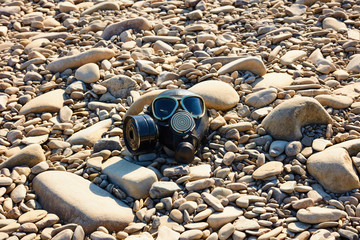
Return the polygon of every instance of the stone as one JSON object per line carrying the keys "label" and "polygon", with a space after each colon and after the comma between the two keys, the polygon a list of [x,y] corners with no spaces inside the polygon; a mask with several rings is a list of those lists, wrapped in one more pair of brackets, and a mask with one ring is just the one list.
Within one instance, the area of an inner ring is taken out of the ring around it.
{"label": "stone", "polygon": [[93,240],[116,240],[116,238],[109,234],[102,231],[96,231],[92,233],[91,232],[90,239]]}
{"label": "stone", "polygon": [[101,2],[92,6],[92,7],[87,8],[86,10],[81,13],[81,16],[91,15],[94,12],[101,10],[119,10],[119,4],[117,2],[105,1],[106,2]]}
{"label": "stone", "polygon": [[20,184],[16,186],[12,191],[10,196],[14,203],[18,203],[25,199],[26,193],[26,189],[24,185],[22,184]]}
{"label": "stone", "polygon": [[349,75],[349,73],[348,73],[344,70],[337,70],[333,72],[334,75],[337,81],[338,79],[339,81],[348,79]]}
{"label": "stone", "polygon": [[78,10],[78,9],[73,3],[66,1],[64,2],[60,2],[58,5],[60,12],[64,13],[68,13],[69,12]]}
{"label": "stone", "polygon": [[215,181],[213,178],[203,178],[205,179],[201,179],[189,182],[185,184],[185,186],[188,191],[195,191],[202,190],[214,185]]}
{"label": "stone", "polygon": [[290,143],[286,146],[285,150],[285,154],[289,157],[293,157],[297,155],[297,154],[301,152],[302,148],[302,146],[301,142],[297,141],[291,141],[293,142],[288,142]]}
{"label": "stone", "polygon": [[315,96],[315,98],[321,105],[330,107],[336,109],[344,109],[350,107],[353,102],[353,100],[351,97],[338,95],[321,95],[323,94]]}
{"label": "stone", "polygon": [[293,192],[296,186],[296,181],[286,181],[286,182],[280,185],[280,190],[283,192],[290,194]]}
{"label": "stone", "polygon": [[225,207],[223,212],[217,212],[213,213],[208,217],[207,222],[211,228],[212,227],[215,230],[217,230],[226,224],[231,222],[233,221],[243,214],[243,211],[236,207],[230,206],[226,206],[228,207]]}
{"label": "stone", "polygon": [[225,111],[230,109],[234,107],[239,101],[239,97],[238,93],[234,89],[234,88],[224,82],[215,80],[208,80],[199,83],[188,89],[190,91],[199,95],[204,98],[205,104],[208,109],[212,109]]}
{"label": "stone", "polygon": [[86,64],[77,69],[75,73],[75,78],[82,81],[86,83],[92,83],[98,81],[100,78],[100,74],[98,65],[94,63],[89,63],[87,64]]}
{"label": "stone", "polygon": [[201,230],[188,230],[182,233],[181,234],[179,240],[192,240],[199,239],[201,238],[203,234]]}
{"label": "stone", "polygon": [[263,62],[260,58],[254,57],[246,57],[244,58],[240,58],[226,64],[219,69],[218,72],[219,75],[222,75],[236,71],[245,71],[247,70],[259,76],[262,76],[266,74],[266,68]]}
{"label": "stone", "polygon": [[47,65],[47,69],[52,72],[62,72],[67,69],[71,69],[80,67],[88,63],[95,63],[102,60],[107,59],[109,59],[115,56],[115,52],[113,50],[104,48],[94,48],[78,54],[62,57],[58,59],[54,60],[54,61]]}
{"label": "stone", "polygon": [[239,231],[253,230],[257,230],[261,228],[260,227],[259,223],[255,220],[248,219],[243,216],[240,216],[234,223],[235,229]]}
{"label": "stone", "polygon": [[48,214],[46,210],[42,210],[38,209],[40,210],[35,210],[29,211],[23,214],[18,218],[18,222],[21,224],[29,222],[31,223],[38,222],[38,221],[43,219]]}
{"label": "stone", "polygon": [[151,170],[147,168],[129,162],[119,157],[112,157],[105,162],[102,166],[102,173],[106,174],[112,183],[118,185],[122,189],[130,196],[136,199],[146,198],[149,194],[149,189],[150,191],[152,185],[157,181],[157,177],[155,173]]}
{"label": "stone", "polygon": [[337,221],[341,218],[343,217],[347,217],[347,215],[344,211],[336,209],[319,207],[310,207],[306,209],[300,209],[297,213],[296,217],[302,222],[304,223],[315,224],[325,222],[333,221]]}
{"label": "stone", "polygon": [[111,119],[107,119],[99,122],[91,126],[77,132],[67,139],[67,142],[74,145],[79,144],[87,146],[93,146],[102,136],[110,127],[112,125],[112,121]]}
{"label": "stone", "polygon": [[160,228],[159,226],[158,234],[156,239],[159,240],[178,240],[181,234],[173,230],[166,226],[161,226]]}
{"label": "stone", "polygon": [[284,152],[286,147],[286,146],[290,143],[286,141],[276,140],[277,141],[273,141],[270,146],[269,153],[271,157],[276,157],[283,153]]}
{"label": "stone", "polygon": [[119,152],[122,148],[120,144],[120,140],[119,136],[116,136],[108,138],[103,138],[97,141],[94,145],[94,152],[99,152],[103,150],[111,150],[109,151],[119,150]]}
{"label": "stone", "polygon": [[[312,98],[306,97],[297,97],[285,101],[274,108],[274,110],[267,115],[262,122],[262,124],[267,133],[271,135],[275,139],[291,141],[292,140],[298,140],[302,138],[301,127],[308,124],[314,123],[323,124],[327,124],[332,122],[331,117],[321,105],[320,103]],[[311,114],[315,112],[318,114]]]}
{"label": "stone", "polygon": [[110,231],[117,231],[122,230],[135,219],[131,209],[125,204],[106,191],[102,189],[93,183],[75,174],[59,171],[46,171],[36,176],[33,181],[33,187],[40,203],[48,211],[54,213],[60,217],[63,221],[67,222],[76,223],[82,226],[87,235],[94,231],[100,226],[103,226]]}
{"label": "stone", "polygon": [[225,224],[223,227],[221,227],[218,233],[219,239],[220,240],[226,240],[234,233],[235,229],[234,225],[230,223]]}
{"label": "stone", "polygon": [[66,229],[58,233],[50,239],[61,240],[71,240],[73,233],[74,232],[70,229]]}
{"label": "stone", "polygon": [[224,206],[222,205],[220,200],[211,194],[204,192],[201,195],[205,203],[209,205],[211,207],[216,211],[220,211],[218,212],[224,211]]}
{"label": "stone", "polygon": [[289,222],[288,229],[292,232],[297,233],[305,231],[309,228],[310,228],[311,225],[305,223],[299,222],[291,222],[290,224]]}
{"label": "stone", "polygon": [[263,234],[256,239],[260,240],[267,240],[277,236],[282,232],[283,228],[283,227],[280,226],[280,227],[275,228],[270,231]]}
{"label": "stone", "polygon": [[19,113],[25,115],[29,113],[33,113],[52,112],[58,112],[63,106],[63,104],[65,100],[65,91],[61,89],[51,91],[44,94],[40,95],[26,103],[20,110]]}
{"label": "stone", "polygon": [[20,13],[21,9],[19,6],[7,6],[3,7],[0,7],[0,15],[4,15],[9,16],[14,15],[18,13]]}
{"label": "stone", "polygon": [[307,162],[307,170],[313,177],[319,181],[322,186],[329,190],[333,192],[339,193],[343,193],[351,190],[360,187],[359,177],[357,175],[348,152],[343,148],[336,147],[338,148],[329,148],[321,152],[314,154],[310,156]]}
{"label": "stone", "polygon": [[292,75],[285,73],[268,73],[261,77],[256,79],[254,83],[250,84],[253,86],[253,91],[261,90],[263,89],[267,89],[271,87],[279,88],[283,88],[289,86],[293,83],[293,79]]}
{"label": "stone", "polygon": [[354,232],[350,230],[343,229],[339,229],[339,233],[341,237],[351,240],[359,240],[359,235]]}
{"label": "stone", "polygon": [[312,148],[316,151],[321,151],[325,150],[325,148],[332,145],[332,142],[328,140],[322,139],[315,139],[312,144]]}
{"label": "stone", "polygon": [[328,17],[323,20],[322,25],[324,29],[332,29],[339,32],[347,31],[347,29],[346,24],[336,19],[331,17]]}
{"label": "stone", "polygon": [[111,24],[105,28],[101,36],[103,39],[108,40],[114,35],[119,35],[124,31],[131,29],[135,30],[136,31],[145,30],[149,30],[152,28],[152,24],[145,18],[141,17],[138,18],[130,19],[125,20],[121,22]]}
{"label": "stone", "polygon": [[305,51],[301,50],[291,50],[287,52],[285,52],[287,53],[280,58],[280,63],[284,65],[289,65],[294,63],[294,62],[303,58],[308,55],[307,54]]}
{"label": "stone", "polygon": [[273,102],[277,97],[277,90],[274,88],[270,88],[268,89],[264,89],[250,94],[246,96],[245,101],[246,104],[253,107],[258,108],[264,107]]}
{"label": "stone", "polygon": [[158,181],[159,182],[154,182],[149,191],[150,197],[154,199],[157,198],[169,197],[173,195],[174,193],[175,192],[180,190],[180,188],[176,183],[172,182]]}
{"label": "stone", "polygon": [[253,172],[252,177],[255,179],[264,179],[273,176],[279,175],[283,170],[283,164],[284,163],[280,162],[273,161],[271,162],[266,163],[257,169]]}
{"label": "stone", "polygon": [[26,147],[25,147],[18,152],[13,155],[0,165],[0,169],[7,168],[11,169],[17,166],[26,165],[30,167],[32,167],[39,163],[43,161],[46,161],[46,156],[45,158],[44,152],[40,145],[36,144],[32,144]]}
{"label": "stone", "polygon": [[287,15],[292,16],[300,16],[306,13],[307,7],[306,5],[298,4],[293,4],[289,7],[286,7],[285,5],[285,11]]}
{"label": "stone", "polygon": [[137,84],[136,81],[127,76],[123,75],[117,75],[100,83],[101,85],[106,87],[111,94],[113,96],[117,98],[126,98],[130,93],[130,91],[139,89]]}

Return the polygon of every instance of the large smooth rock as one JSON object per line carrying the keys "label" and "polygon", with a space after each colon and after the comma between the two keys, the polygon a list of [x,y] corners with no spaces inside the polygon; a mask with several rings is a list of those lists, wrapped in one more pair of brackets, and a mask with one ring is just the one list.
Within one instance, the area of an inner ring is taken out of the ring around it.
{"label": "large smooth rock", "polygon": [[207,108],[211,109],[212,108],[218,110],[222,110],[226,111],[234,107],[239,101],[239,96],[237,92],[229,85],[224,82],[215,80],[204,81],[199,83],[188,89],[188,90],[198,94],[203,97]]}
{"label": "large smooth rock", "polygon": [[79,131],[72,135],[67,141],[68,142],[74,145],[79,144],[87,146],[92,146],[102,137],[103,133],[107,131],[111,125],[112,124],[112,120],[111,119],[107,119],[99,122],[89,127]]}
{"label": "large smooth rock", "polygon": [[149,191],[153,183],[157,181],[157,177],[154,171],[130,162],[123,159],[119,157],[112,157],[105,162],[102,166],[102,173],[106,174],[109,178],[111,182],[117,185],[122,189],[130,196],[136,199],[146,198],[149,194]]}
{"label": "large smooth rock", "polygon": [[105,226],[110,232],[122,230],[130,223],[134,221],[134,216],[131,208],[121,201],[117,199],[109,193],[91,182],[75,174],[59,171],[46,171],[36,176],[33,181],[33,187],[40,203],[46,210],[59,216],[64,221],[70,223],[76,223],[82,226],[87,235],[94,231],[100,226]]}
{"label": "large smooth rock", "polygon": [[306,209],[300,209],[297,213],[297,218],[302,222],[312,224],[316,224],[324,222],[335,221],[339,220],[342,216],[343,217],[347,216],[346,212],[336,209],[325,208],[319,207],[310,207]]}
{"label": "large smooth rock", "polygon": [[277,97],[277,90],[274,88],[270,88],[268,89],[264,89],[257,92],[252,93],[246,96],[245,101],[246,104],[253,107],[258,108],[264,107],[273,102]]}
{"label": "large smooth rock", "polygon": [[32,167],[39,163],[43,161],[47,161],[43,150],[39,144],[32,144],[22,149],[18,152],[13,155],[8,159],[0,165],[0,169],[5,168],[12,168],[17,166],[26,165],[30,167]]}
{"label": "large smooth rock", "polygon": [[102,60],[107,59],[109,59],[115,56],[115,52],[113,50],[105,48],[94,48],[84,52],[75,55],[67,56],[54,60],[54,61],[47,65],[47,69],[51,71],[52,72],[61,72],[67,69],[71,69],[79,67],[84,65],[88,63],[95,63]]}
{"label": "large smooth rock", "polygon": [[146,19],[142,17],[137,18],[133,19],[128,19],[121,22],[112,24],[108,26],[104,29],[103,33],[101,36],[103,39],[108,40],[114,35],[118,35],[127,30],[132,29],[136,31],[145,30],[149,30],[152,28],[152,24]]}
{"label": "large smooth rock", "polygon": [[61,89],[51,91],[44,94],[40,95],[26,103],[20,110],[19,114],[23,114],[24,115],[30,113],[52,112],[58,112],[63,106],[63,105],[65,98],[65,91]]}
{"label": "large smooth rock", "polygon": [[263,127],[270,135],[276,139],[291,141],[292,140],[298,140],[302,138],[301,129],[302,126],[313,123],[326,124],[331,123],[332,121],[331,117],[321,105],[319,102],[312,98],[306,97],[297,97],[285,101],[277,106],[272,112],[266,116],[262,122]]}
{"label": "large smooth rock", "polygon": [[289,74],[285,73],[269,73],[260,78],[257,78],[255,82],[251,84],[253,86],[253,90],[255,91],[272,87],[278,88],[282,88],[291,85],[293,81],[293,77]]}
{"label": "large smooth rock", "polygon": [[262,76],[266,74],[266,68],[263,62],[260,58],[254,57],[247,57],[245,58],[241,58],[239,59],[226,64],[218,70],[218,74],[221,75],[235,71],[246,70],[250,71],[260,76]]}
{"label": "large smooth rock", "polygon": [[318,101],[324,106],[328,106],[332,108],[338,109],[342,109],[347,108],[353,103],[353,99],[351,97],[338,95],[318,95],[314,98]]}
{"label": "large smooth rock", "polygon": [[343,148],[334,148],[332,149],[327,149],[321,152],[314,154],[310,156],[307,162],[307,169],[312,176],[319,181],[322,186],[329,190],[333,192],[342,193],[353,190],[352,189],[360,187],[359,177],[358,177],[355,169],[354,169],[352,161],[347,151]]}

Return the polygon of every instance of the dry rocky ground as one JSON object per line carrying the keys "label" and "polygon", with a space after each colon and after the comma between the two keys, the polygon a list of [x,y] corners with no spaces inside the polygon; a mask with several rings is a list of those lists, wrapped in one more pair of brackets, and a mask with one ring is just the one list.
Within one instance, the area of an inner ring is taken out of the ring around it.
{"label": "dry rocky ground", "polygon": [[[0,239],[54,239],[58,240],[99,239],[156,239],[160,240],[197,239],[217,240],[264,239],[359,239],[360,225],[360,184],[358,175],[360,168],[360,82],[360,51],[360,2],[352,0],[335,1],[295,0],[215,0],[155,1],[17,0],[0,0],[0,219]],[[125,114],[138,114],[160,91],[177,88],[188,89],[203,96],[209,109],[210,121],[209,135],[191,165],[178,165],[168,150],[159,148],[148,154],[133,157],[124,147],[122,125]]]}

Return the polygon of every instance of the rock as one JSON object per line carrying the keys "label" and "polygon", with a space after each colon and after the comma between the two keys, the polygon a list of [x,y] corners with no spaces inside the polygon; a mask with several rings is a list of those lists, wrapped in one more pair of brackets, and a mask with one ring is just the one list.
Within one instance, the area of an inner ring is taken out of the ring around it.
{"label": "rock", "polygon": [[301,142],[297,141],[293,141],[291,142],[286,146],[285,151],[286,155],[289,157],[293,157],[297,155],[297,154],[301,152],[302,148],[302,146]]}
{"label": "rock", "polygon": [[26,189],[24,185],[22,184],[18,184],[20,185],[16,186],[14,190],[12,191],[10,196],[14,203],[18,203],[25,199],[26,193]]}
{"label": "rock", "polygon": [[248,57],[244,58],[239,59],[226,64],[218,70],[218,74],[221,75],[228,73],[230,73],[236,71],[245,71],[247,70],[256,74],[260,76],[262,76],[266,74],[266,68],[263,62],[260,58],[254,57]]}
{"label": "rock", "polygon": [[260,226],[256,220],[251,220],[246,218],[242,216],[240,216],[239,219],[234,222],[235,229],[239,231],[254,230],[256,230],[260,229]]}
{"label": "rock", "polygon": [[118,75],[104,81],[100,83],[103,87],[104,85],[112,95],[113,96],[119,98],[126,98],[129,94],[131,90],[136,90],[138,87],[137,83],[134,80],[127,76],[123,75]]}
{"label": "rock", "polygon": [[296,186],[296,181],[286,181],[286,182],[280,185],[280,190],[283,192],[290,194],[293,192]]}
{"label": "rock", "polygon": [[119,157],[112,157],[105,162],[102,167],[102,172],[108,176],[111,182],[119,186],[130,196],[136,199],[146,198],[149,194],[149,190],[150,190],[153,183],[157,181],[157,177],[155,173],[151,170],[129,162]]}
{"label": "rock", "polygon": [[84,16],[92,14],[94,12],[101,10],[119,10],[119,4],[117,2],[105,1],[106,2],[101,2],[90,7],[81,13],[81,16]]}
{"label": "rock", "polygon": [[61,72],[67,69],[71,69],[79,67],[84,65],[88,63],[95,63],[102,60],[107,59],[109,59],[115,56],[115,52],[113,50],[104,48],[94,48],[84,52],[74,55],[66,56],[55,60],[49,64],[47,65],[47,69],[52,72]]}
{"label": "rock", "polygon": [[351,60],[349,62],[346,68],[347,71],[355,73],[359,73],[360,71],[360,54],[357,54],[353,55]]}
{"label": "rock", "polygon": [[208,217],[207,222],[211,228],[212,227],[215,231],[216,230],[220,228],[224,225],[233,221],[237,218],[243,214],[243,211],[236,207],[230,206],[226,206],[228,207],[225,207],[223,212],[216,212],[212,214]]}
{"label": "rock", "polygon": [[325,148],[332,145],[332,142],[328,140],[322,139],[315,139],[312,144],[312,148],[316,151],[321,151],[325,150]]}
{"label": "rock", "polygon": [[45,158],[44,152],[40,145],[36,144],[32,144],[22,149],[18,152],[13,155],[8,159],[0,165],[0,169],[6,168],[10,168],[10,169],[17,166],[26,165],[30,167],[32,167],[39,163],[43,161],[46,161],[46,156]]}
{"label": "rock", "polygon": [[180,188],[176,183],[172,182],[168,182],[158,181],[159,182],[154,182],[149,191],[150,197],[154,199],[157,198],[169,197],[172,196],[175,191],[179,191],[180,189]]}
{"label": "rock", "polygon": [[350,230],[343,229],[339,229],[339,233],[341,237],[351,240],[359,240],[359,235],[354,232]]}
{"label": "rock", "polygon": [[25,115],[29,113],[40,113],[48,111],[49,112],[58,112],[63,106],[63,104],[65,100],[65,91],[61,89],[51,91],[44,94],[40,95],[26,103],[20,110],[19,114],[21,114]]}
{"label": "rock", "polygon": [[285,151],[285,147],[289,144],[288,143],[287,141],[283,141],[277,140],[279,141],[273,141],[270,146],[269,153],[271,157],[276,157],[283,153]]}
{"label": "rock", "polygon": [[320,104],[324,106],[328,106],[332,108],[338,109],[342,109],[350,107],[350,106],[353,102],[353,99],[347,96],[335,95],[318,95],[314,97]]}
{"label": "rock", "polygon": [[347,27],[346,27],[345,23],[342,22],[336,19],[331,17],[328,17],[323,20],[322,25],[324,29],[332,29],[339,32],[347,31]]}
{"label": "rock", "polygon": [[77,69],[75,73],[75,78],[82,81],[86,83],[92,83],[98,81],[100,78],[100,74],[98,65],[94,63],[89,63],[87,64],[86,64]]}
{"label": "rock", "polygon": [[53,236],[52,240],[71,240],[73,233],[74,232],[70,229],[66,229],[58,233],[54,236]]}
{"label": "rock", "polygon": [[347,216],[346,212],[336,209],[325,208],[319,207],[310,207],[306,209],[300,209],[297,213],[296,217],[302,222],[304,223],[315,224],[324,222],[337,221],[341,218]]}
{"label": "rock", "polygon": [[283,228],[283,226],[282,228],[281,226],[276,228],[271,230],[272,231],[267,232],[262,235],[258,237],[258,240],[267,240],[277,236],[282,232]]}
{"label": "rock", "polygon": [[161,226],[158,231],[158,235],[156,239],[159,240],[178,240],[181,234],[175,231],[166,226]]}
{"label": "rock", "polygon": [[266,163],[257,169],[253,172],[252,177],[255,179],[264,179],[272,176],[279,175],[283,170],[283,164],[284,163],[280,162],[272,161],[274,162],[270,162]]}
{"label": "rock", "polygon": [[67,140],[68,143],[75,145],[75,144],[79,144],[87,146],[92,146],[102,137],[103,133],[104,133],[108,130],[112,123],[112,119],[107,119],[99,122],[74,134],[69,138]]}
{"label": "rock", "polygon": [[101,36],[103,39],[108,40],[114,35],[119,35],[124,31],[131,29],[135,30],[136,31],[145,30],[149,30],[152,28],[152,24],[146,19],[142,17],[137,18],[133,19],[128,19],[118,23],[114,23],[106,27],[103,32]]}
{"label": "rock", "polygon": [[334,75],[337,81],[338,79],[339,81],[348,79],[349,75],[349,73],[348,73],[344,70],[337,70],[333,72]]}
{"label": "rock", "polygon": [[0,7],[0,15],[4,15],[8,16],[18,14],[16,13],[20,13],[21,9],[19,6],[7,6],[3,7]]}
{"label": "rock", "polygon": [[293,4],[289,7],[286,7],[285,5],[285,10],[286,14],[288,14],[290,16],[299,16],[305,14],[307,9],[307,6],[299,4]]}
{"label": "rock", "polygon": [[271,88],[269,87],[282,88],[288,86],[290,86],[293,82],[293,78],[290,74],[284,73],[268,73],[261,77],[262,78],[257,78],[254,83],[250,84],[253,86],[254,91]]}
{"label": "rock", "polygon": [[50,212],[57,214],[63,221],[76,223],[82,226],[86,234],[89,234],[97,229],[98,226],[104,226],[110,231],[118,231],[124,229],[128,224],[134,220],[134,216],[131,209],[127,205],[96,185],[85,179],[74,174],[60,171],[46,171],[36,176],[33,181],[33,187],[37,196],[42,206]]}
{"label": "rock", "polygon": [[310,156],[307,162],[307,169],[312,176],[320,182],[320,184],[330,191],[338,193],[342,193],[353,190],[352,189],[360,187],[359,179],[353,166],[352,161],[347,151],[343,148],[328,148],[328,149]]}
{"label": "rock", "polygon": [[221,203],[219,199],[218,199],[214,196],[211,194],[204,192],[201,195],[205,203],[206,203],[216,211],[220,212],[224,211],[224,207]]}
{"label": "rock", "polygon": [[310,228],[311,225],[300,222],[293,222],[288,225],[288,229],[292,232],[297,233],[305,231],[309,228]]}
{"label": "rock", "polygon": [[92,233],[91,232],[90,239],[93,240],[116,240],[116,238],[109,234],[102,231],[96,231]]}
{"label": "rock", "polygon": [[290,50],[284,55],[280,58],[280,63],[284,65],[289,65],[302,58],[308,55],[307,54],[305,51],[299,50]]}
{"label": "rock", "polygon": [[188,89],[190,91],[194,93],[198,94],[203,97],[207,108],[209,109],[213,109],[226,111],[234,107],[239,101],[239,96],[235,90],[229,85],[221,81],[213,80],[204,81],[199,83]]}
{"label": "rock", "polygon": [[270,88],[268,89],[260,90],[260,91],[252,93],[246,96],[245,101],[246,104],[256,108],[259,108],[264,107],[273,102],[277,97],[277,90],[274,88]]}
{"label": "rock", "polygon": [[220,228],[219,232],[218,236],[219,234],[219,240],[225,240],[229,238],[234,232],[235,231],[235,227],[230,223],[225,224],[223,227]]}
{"label": "rock", "polygon": [[142,112],[145,105],[150,105],[153,100],[162,92],[166,90],[153,90],[143,95],[134,102],[127,111],[125,115],[125,116],[136,115],[141,112]]}
{"label": "rock", "polygon": [[120,144],[120,138],[117,136],[113,137],[107,138],[103,138],[97,141],[94,145],[94,152],[99,152],[103,150],[111,150],[109,151],[119,150],[119,152],[122,148]]}
{"label": "rock", "polygon": [[79,9],[73,4],[73,3],[65,1],[66,2],[60,2],[58,5],[60,12],[65,13],[67,13],[71,11],[75,11]]}
{"label": "rock", "polygon": [[[274,110],[267,115],[262,122],[264,128],[273,138],[278,139],[291,141],[292,140],[298,140],[302,138],[301,129],[302,126],[312,123],[327,124],[333,122],[330,116],[322,106],[317,101],[312,98],[306,97],[297,97],[285,101],[274,108]],[[317,114],[312,114],[313,112],[317,112]]]}
{"label": "rock", "polygon": [[8,31],[8,28],[4,26],[0,26],[0,36],[6,36]]}

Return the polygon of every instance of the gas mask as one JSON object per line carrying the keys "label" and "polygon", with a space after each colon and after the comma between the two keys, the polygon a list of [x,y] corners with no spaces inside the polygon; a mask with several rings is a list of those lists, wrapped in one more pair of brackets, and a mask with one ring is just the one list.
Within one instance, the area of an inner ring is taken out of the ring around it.
{"label": "gas mask", "polygon": [[151,103],[144,114],[126,117],[124,123],[124,139],[126,147],[132,154],[136,155],[148,153],[155,150],[157,142],[171,150],[175,152],[175,160],[180,163],[189,163],[193,161],[194,157],[200,146],[201,141],[208,131],[208,116],[204,101],[202,97],[187,90],[181,89],[167,90],[158,95]]}

